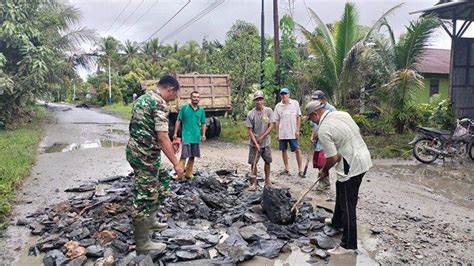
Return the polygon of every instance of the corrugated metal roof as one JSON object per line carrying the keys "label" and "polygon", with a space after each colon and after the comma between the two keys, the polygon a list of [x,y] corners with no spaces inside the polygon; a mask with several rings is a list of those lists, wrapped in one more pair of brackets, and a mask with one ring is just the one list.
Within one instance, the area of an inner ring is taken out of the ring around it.
{"label": "corrugated metal roof", "polygon": [[440,49],[428,48],[425,52],[417,66],[417,71],[421,73],[444,74],[449,74],[450,66],[450,55],[451,51],[446,49]]}
{"label": "corrugated metal roof", "polygon": [[455,0],[453,1],[439,1],[435,6],[410,13],[411,14],[419,13],[423,12],[425,15],[429,14],[433,14],[437,15],[440,19],[451,19],[456,18],[459,20],[467,20],[474,21],[473,15],[474,5],[474,0]]}

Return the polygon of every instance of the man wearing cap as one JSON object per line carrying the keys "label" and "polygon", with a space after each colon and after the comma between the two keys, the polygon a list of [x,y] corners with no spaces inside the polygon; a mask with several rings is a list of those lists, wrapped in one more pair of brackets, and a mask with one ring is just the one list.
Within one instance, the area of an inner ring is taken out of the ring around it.
{"label": "man wearing cap", "polygon": [[301,118],[301,113],[298,101],[289,98],[289,88],[282,88],[280,91],[281,102],[275,106],[275,118],[277,131],[277,135],[279,142],[279,148],[282,152],[282,156],[285,168],[280,174],[289,174],[288,157],[287,149],[289,145],[292,152],[295,152],[298,168],[298,175],[303,178],[305,177],[302,170],[302,158],[298,143],[298,139],[300,134]]}
{"label": "man wearing cap", "polygon": [[[315,122],[310,121],[311,126],[312,130],[311,140],[314,145],[313,164],[314,168],[321,170],[321,166],[318,163],[318,159],[324,157],[324,150],[322,150],[320,142],[318,138],[318,133],[319,127]],[[334,106],[328,103],[326,96],[324,92],[320,90],[315,90],[312,95],[312,101],[316,100],[320,101],[324,109],[331,112],[337,110]],[[318,189],[323,190],[330,188],[330,184],[329,175],[321,180],[318,185]],[[323,160],[324,165],[324,158]]]}
{"label": "man wearing cap", "polygon": [[337,111],[331,112],[323,108],[323,104],[320,101],[316,100],[309,103],[306,107],[306,113],[309,120],[319,125],[319,138],[322,147],[326,154],[326,163],[319,173],[318,178],[323,178],[329,176],[329,171],[334,165],[337,174],[336,191],[336,203],[332,219],[328,218],[325,222],[335,228],[344,230],[340,245],[328,252],[334,254],[338,254],[351,253],[357,249],[357,239],[356,208],[358,197],[359,188],[363,177],[372,165],[370,153],[360,133],[360,129],[349,114],[345,112]]}
{"label": "man wearing cap", "polygon": [[250,188],[253,191],[257,185],[256,175],[257,173],[256,166],[260,156],[264,160],[265,186],[271,185],[270,178],[270,165],[272,161],[270,142],[270,138],[269,136],[272,130],[275,119],[272,109],[264,106],[264,96],[263,92],[259,90],[254,93],[254,97],[255,106],[248,114],[246,120],[246,125],[248,129],[249,139],[250,137],[248,162],[251,166],[251,171],[253,175]]}

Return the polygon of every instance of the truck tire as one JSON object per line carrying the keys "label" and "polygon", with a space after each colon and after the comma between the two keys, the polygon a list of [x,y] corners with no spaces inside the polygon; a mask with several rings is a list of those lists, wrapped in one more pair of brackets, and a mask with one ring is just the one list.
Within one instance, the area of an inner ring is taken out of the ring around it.
{"label": "truck tire", "polygon": [[169,117],[168,133],[170,140],[173,140],[174,131],[175,129],[176,117],[170,116]]}
{"label": "truck tire", "polygon": [[215,137],[215,125],[214,118],[209,118],[209,123],[205,123],[207,124],[206,137],[207,139],[211,139]]}
{"label": "truck tire", "polygon": [[214,118],[215,128],[215,137],[219,137],[221,132],[221,124],[218,118]]}

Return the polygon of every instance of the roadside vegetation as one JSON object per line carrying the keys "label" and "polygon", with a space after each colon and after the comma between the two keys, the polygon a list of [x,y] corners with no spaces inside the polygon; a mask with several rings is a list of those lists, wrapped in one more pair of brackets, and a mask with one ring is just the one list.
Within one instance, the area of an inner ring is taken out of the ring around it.
{"label": "roadside vegetation", "polygon": [[126,104],[120,103],[115,103],[117,104],[107,105],[101,108],[108,112],[119,116],[123,119],[129,121],[131,118],[132,104],[124,105]]}
{"label": "roadside vegetation", "polygon": [[[412,140],[415,135],[415,132],[406,132],[402,134],[398,134],[394,132],[381,134],[371,134],[363,131],[363,137],[370,151],[373,158],[381,159],[396,158],[407,158],[412,155],[411,146],[407,144]],[[246,126],[244,121],[237,121],[237,122],[227,118],[222,120],[222,131],[219,140],[240,144],[247,144],[249,139]],[[312,154],[313,151],[311,141],[310,142],[311,130],[309,124],[305,121],[302,125],[302,133],[299,140],[300,147],[305,154]],[[278,149],[278,143],[275,131],[273,131],[271,135],[271,145],[273,149]]]}
{"label": "roadside vegetation", "polygon": [[31,168],[36,159],[37,148],[43,134],[43,130],[42,125],[48,121],[49,114],[44,107],[35,106],[27,108],[17,117],[17,121],[14,126],[4,130],[0,130],[0,221],[0,228],[5,227],[5,217],[11,211],[9,201],[12,199],[14,190],[20,185],[24,177],[28,176]]}

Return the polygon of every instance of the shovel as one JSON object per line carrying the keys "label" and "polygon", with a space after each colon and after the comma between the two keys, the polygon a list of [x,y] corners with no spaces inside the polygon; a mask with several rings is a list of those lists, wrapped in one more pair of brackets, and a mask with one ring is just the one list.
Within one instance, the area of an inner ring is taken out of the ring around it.
{"label": "shovel", "polygon": [[307,158],[304,169],[303,174],[305,177],[306,175],[309,163],[311,158],[311,154],[309,154],[308,153]]}
{"label": "shovel", "polygon": [[301,202],[308,193],[319,183],[322,178],[321,177],[317,179],[314,184],[312,184],[306,192],[302,194],[296,202],[292,207],[290,211],[292,212],[292,213],[296,211],[296,208]]}

